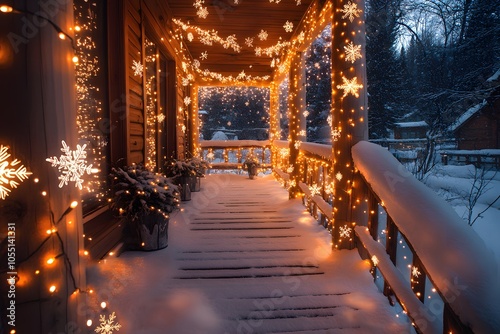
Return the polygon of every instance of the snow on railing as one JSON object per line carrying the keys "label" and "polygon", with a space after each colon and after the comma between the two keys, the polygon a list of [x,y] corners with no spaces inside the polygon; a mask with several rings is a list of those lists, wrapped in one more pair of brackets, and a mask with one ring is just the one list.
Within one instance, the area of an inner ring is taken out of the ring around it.
{"label": "snow on railing", "polygon": [[[352,147],[353,162],[370,188],[382,204],[398,231],[404,236],[413,252],[417,255],[422,268],[445,302],[445,318],[447,306],[459,318],[460,322],[476,333],[500,333],[500,290],[498,269],[493,255],[479,235],[460,218],[449,204],[409,173],[386,149],[368,142],[361,142]],[[373,242],[367,240],[366,228],[357,227],[356,232],[368,251],[373,250]],[[396,286],[401,284],[393,274],[389,285]],[[415,314],[409,314],[414,320],[418,320]],[[384,277],[388,280],[389,274],[386,270]],[[397,299],[408,298],[400,295]],[[422,324],[416,324],[420,329]],[[410,303],[415,304],[413,299]]]}
{"label": "snow on railing", "polygon": [[205,141],[200,141],[201,157],[205,160],[209,162],[209,169],[242,169],[247,154],[253,154],[259,161],[260,168],[270,168],[270,141],[268,140],[261,141],[255,140],[203,140]]}

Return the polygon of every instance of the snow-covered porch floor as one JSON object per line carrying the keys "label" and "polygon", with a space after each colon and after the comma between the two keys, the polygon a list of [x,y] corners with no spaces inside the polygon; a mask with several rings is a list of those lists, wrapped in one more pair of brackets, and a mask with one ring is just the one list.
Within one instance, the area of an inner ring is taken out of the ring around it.
{"label": "snow-covered porch floor", "polygon": [[[127,252],[118,257],[110,257],[88,269],[88,285],[96,291],[89,300],[94,312],[94,327],[98,320],[97,314],[109,315],[114,311],[121,326],[120,333],[171,333],[175,334],[248,333],[410,333],[410,326],[389,304],[386,297],[378,291],[369,272],[369,263],[360,259],[357,251],[331,251],[329,233],[307,213],[299,200],[288,200],[288,194],[271,176],[259,177],[252,181],[245,175],[218,174],[209,176],[202,180],[202,192],[192,194],[192,201],[182,203],[182,211],[172,214],[169,229],[169,246],[165,249],[153,252]],[[98,306],[103,300],[108,303],[104,311]]]}

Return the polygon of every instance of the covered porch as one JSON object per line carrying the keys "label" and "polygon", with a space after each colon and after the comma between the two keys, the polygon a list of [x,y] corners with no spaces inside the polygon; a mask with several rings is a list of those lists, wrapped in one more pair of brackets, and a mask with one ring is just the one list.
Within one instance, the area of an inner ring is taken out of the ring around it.
{"label": "covered porch", "polygon": [[[0,65],[4,102],[0,132],[0,217],[6,228],[2,232],[2,268],[9,285],[1,285],[2,307],[12,307],[0,325],[10,333],[118,333],[162,333],[170,325],[173,333],[204,333],[208,327],[215,333],[291,333],[295,332],[400,333],[491,333],[499,328],[497,273],[489,267],[495,260],[474,232],[464,229],[460,219],[446,203],[416,181],[383,147],[368,143],[364,11],[364,0],[223,0],[127,0],[50,2],[8,1],[0,6]],[[182,161],[195,157],[206,159],[217,150],[223,159],[210,164],[209,169],[243,169],[242,156],[252,151],[269,175],[250,181],[243,175],[208,175],[201,190],[170,216],[170,246],[155,253],[122,251],[124,222],[110,206],[114,195],[109,174],[112,168],[140,165],[162,176],[171,160]],[[199,93],[203,87],[257,87],[269,91],[268,140],[220,141],[200,140]],[[307,142],[305,52],[326,26],[330,26],[329,74],[319,80],[329,80],[326,144]],[[283,112],[280,108],[280,86],[285,79],[289,83]],[[286,114],[286,136],[279,118]]]}

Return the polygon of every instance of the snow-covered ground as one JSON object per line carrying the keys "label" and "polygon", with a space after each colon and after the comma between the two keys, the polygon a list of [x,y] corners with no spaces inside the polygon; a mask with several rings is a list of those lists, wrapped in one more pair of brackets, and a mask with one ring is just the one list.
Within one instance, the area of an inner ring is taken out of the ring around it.
{"label": "snow-covered ground", "polygon": [[[431,172],[429,176],[425,179],[425,183],[449,202],[460,216],[464,218],[464,224],[467,224],[468,209],[467,208],[467,199],[473,187],[474,182],[475,168],[473,165],[461,166],[449,166],[437,165]],[[500,268],[500,200],[497,200],[488,210],[481,214],[472,227],[483,239],[487,245],[495,254],[497,260],[498,268]],[[472,211],[472,219],[476,218],[479,214],[487,208],[500,194],[500,172],[490,171],[484,174],[484,179],[488,182]],[[476,179],[476,185],[480,182]]]}
{"label": "snow-covered ground", "polygon": [[[202,180],[202,192],[194,193],[191,202],[182,202],[183,211],[171,216],[169,231],[169,247],[155,252],[127,252],[118,257],[110,257],[88,269],[88,287],[96,291],[90,298],[92,324],[89,328],[89,334],[99,324],[98,315],[116,314],[115,322],[121,323],[120,333],[222,334],[253,333],[411,333],[411,326],[405,317],[396,317],[396,311],[375,285],[369,272],[370,262],[361,260],[356,250],[331,252],[330,236],[305,210],[299,200],[289,200],[287,192],[270,176],[261,176],[251,181],[244,175],[216,174]],[[100,310],[99,303],[106,301],[106,309]]]}

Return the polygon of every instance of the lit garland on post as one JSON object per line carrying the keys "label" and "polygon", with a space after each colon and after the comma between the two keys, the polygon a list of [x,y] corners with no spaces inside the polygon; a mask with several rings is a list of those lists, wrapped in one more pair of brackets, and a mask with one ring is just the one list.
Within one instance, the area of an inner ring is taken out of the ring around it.
{"label": "lit garland on post", "polygon": [[334,190],[334,222],[332,240],[336,248],[353,248],[352,229],[356,225],[354,218],[357,201],[353,196],[353,191],[355,187],[354,178],[355,173],[351,153],[352,146],[361,140],[367,140],[366,87],[365,80],[366,76],[365,59],[361,56],[365,38],[364,29],[364,0],[349,1],[343,0],[335,0],[332,15],[332,109],[331,117],[333,165],[331,177],[336,179]]}

